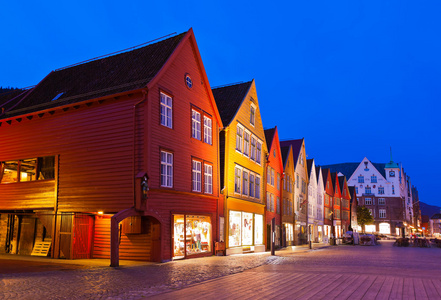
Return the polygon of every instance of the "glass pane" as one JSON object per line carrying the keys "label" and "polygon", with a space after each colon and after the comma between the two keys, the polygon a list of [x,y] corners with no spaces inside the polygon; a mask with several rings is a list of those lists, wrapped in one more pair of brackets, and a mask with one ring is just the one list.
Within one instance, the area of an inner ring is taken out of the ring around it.
{"label": "glass pane", "polygon": [[184,215],[174,215],[174,236],[173,240],[174,246],[174,252],[173,254],[174,258],[183,258],[185,254],[185,245],[184,224]]}
{"label": "glass pane", "polygon": [[242,245],[252,245],[253,243],[253,214],[251,213],[247,213],[243,212],[242,215],[243,220],[242,225],[243,225],[242,230]]}
{"label": "glass pane", "polygon": [[263,244],[263,215],[255,214],[255,243],[253,244],[258,245]]}
{"label": "glass pane", "polygon": [[229,247],[241,246],[241,218],[242,220],[241,212],[235,211],[230,211],[229,218]]}
{"label": "glass pane", "polygon": [[211,252],[211,218],[207,216],[186,215],[186,233],[187,237],[186,242],[186,251],[187,255],[191,255],[203,253],[207,253]]}

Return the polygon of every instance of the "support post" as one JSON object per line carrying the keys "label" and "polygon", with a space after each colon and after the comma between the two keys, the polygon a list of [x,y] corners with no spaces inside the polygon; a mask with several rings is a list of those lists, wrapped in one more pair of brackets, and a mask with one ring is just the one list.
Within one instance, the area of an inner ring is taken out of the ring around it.
{"label": "support post", "polygon": [[275,218],[272,218],[271,223],[271,255],[275,255]]}

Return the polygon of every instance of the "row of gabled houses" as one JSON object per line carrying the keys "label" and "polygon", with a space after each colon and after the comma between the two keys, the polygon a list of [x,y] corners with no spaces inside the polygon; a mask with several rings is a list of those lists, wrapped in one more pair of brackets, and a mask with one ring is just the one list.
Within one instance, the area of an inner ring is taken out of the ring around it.
{"label": "row of gabled houses", "polygon": [[49,255],[54,258],[110,258],[112,266],[117,266],[120,259],[157,261],[213,255],[221,251],[227,254],[266,251],[272,242],[281,247],[317,242],[328,242],[357,226],[356,212],[357,200],[369,205],[360,187],[352,184],[353,176],[329,166],[316,167],[314,159],[306,159],[305,139],[279,141],[278,128],[264,129],[254,80],[211,89],[192,29],[189,31],[143,47],[53,71],[34,87],[0,95],[0,252],[27,255]]}

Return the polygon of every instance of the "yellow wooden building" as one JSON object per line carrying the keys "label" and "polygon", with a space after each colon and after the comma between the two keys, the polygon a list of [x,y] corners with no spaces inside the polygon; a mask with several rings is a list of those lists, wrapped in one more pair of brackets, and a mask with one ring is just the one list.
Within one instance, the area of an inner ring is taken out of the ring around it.
{"label": "yellow wooden building", "polygon": [[266,180],[265,171],[267,149],[255,85],[255,80],[247,82],[212,89],[224,127],[220,134],[220,168],[221,192],[224,198],[223,202],[219,204],[220,226],[220,240],[225,242],[227,255],[248,252],[258,252],[265,251],[264,223],[265,213],[265,204],[264,200]]}

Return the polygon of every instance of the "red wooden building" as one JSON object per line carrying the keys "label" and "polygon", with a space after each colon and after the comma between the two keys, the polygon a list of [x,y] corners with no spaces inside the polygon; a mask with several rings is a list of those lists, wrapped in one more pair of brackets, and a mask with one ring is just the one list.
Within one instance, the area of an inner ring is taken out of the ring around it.
{"label": "red wooden building", "polygon": [[342,198],[340,185],[338,175],[338,173],[334,172],[336,173],[331,173],[332,182],[334,186],[334,193],[333,210],[334,214],[333,215],[333,224],[336,238],[341,238],[342,234],[341,211],[341,200]]}
{"label": "red wooden building", "polygon": [[351,195],[348,186],[346,178],[346,176],[342,175],[338,177],[341,190],[341,224],[342,234],[343,234],[350,229],[348,228],[351,227],[351,220],[350,216],[351,212],[351,208],[350,204],[351,200]]}
{"label": "red wooden building", "polygon": [[334,185],[331,176],[330,170],[325,168],[325,169],[322,168],[323,183],[325,188],[324,199],[324,233],[325,239],[332,243],[331,238],[335,238],[334,215],[333,205],[334,199]]}
{"label": "red wooden building", "polygon": [[268,250],[271,246],[271,224],[273,217],[275,220],[275,247],[281,247],[281,216],[282,182],[282,178],[284,171],[281,151],[278,134],[277,125],[276,127],[264,130],[268,151],[266,166],[267,171],[266,200],[266,206],[265,217],[267,229],[266,232],[267,242],[266,244]]}
{"label": "red wooden building", "polygon": [[9,253],[29,254],[37,243],[44,241],[50,244],[52,258],[111,258],[111,265],[118,266],[119,258],[158,261],[213,254],[213,242],[218,239],[219,170],[218,133],[222,125],[193,33],[189,31],[137,49],[53,71],[32,89],[0,98],[0,134],[2,141],[0,152],[0,222],[1,250],[5,244]]}

